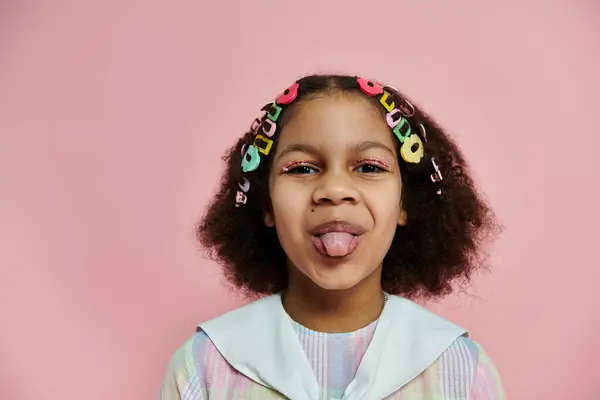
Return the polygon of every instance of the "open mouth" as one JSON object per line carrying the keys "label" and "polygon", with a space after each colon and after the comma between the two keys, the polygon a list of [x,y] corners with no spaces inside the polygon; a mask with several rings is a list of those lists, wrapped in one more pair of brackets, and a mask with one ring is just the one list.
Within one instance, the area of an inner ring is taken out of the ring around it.
{"label": "open mouth", "polygon": [[313,243],[318,251],[324,256],[335,257],[345,257],[352,253],[356,248],[358,244],[360,236],[342,232],[333,232],[317,236],[313,236]]}
{"label": "open mouth", "polygon": [[318,252],[324,256],[331,257],[345,257],[352,253],[358,245],[361,237],[365,230],[360,226],[343,221],[331,221],[317,226],[310,231],[313,244]]}

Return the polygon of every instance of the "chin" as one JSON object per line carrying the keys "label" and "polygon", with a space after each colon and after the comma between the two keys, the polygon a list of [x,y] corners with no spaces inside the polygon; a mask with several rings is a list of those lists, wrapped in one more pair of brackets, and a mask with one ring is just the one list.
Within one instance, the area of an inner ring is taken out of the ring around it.
{"label": "chin", "polygon": [[318,270],[314,270],[311,274],[307,274],[310,280],[316,285],[325,290],[339,291],[351,289],[359,284],[370,275],[369,270],[359,274],[353,274],[346,270],[330,271],[324,273]]}

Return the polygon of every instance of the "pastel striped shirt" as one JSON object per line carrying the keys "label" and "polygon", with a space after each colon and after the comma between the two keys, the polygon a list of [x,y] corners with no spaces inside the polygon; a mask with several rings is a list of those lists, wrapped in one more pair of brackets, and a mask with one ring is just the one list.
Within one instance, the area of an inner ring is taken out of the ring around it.
{"label": "pastel striped shirt", "polygon": [[[187,340],[171,358],[160,395],[160,400],[254,399],[267,400],[284,399],[282,395],[249,379],[231,367],[204,332],[200,331]],[[480,345],[465,337],[460,337],[431,365],[420,374],[386,399],[415,400],[500,400],[505,397],[497,370]],[[312,331],[290,319],[321,389],[321,399],[326,400],[340,399],[345,389],[353,379],[377,327],[377,321],[355,332],[330,334]]]}

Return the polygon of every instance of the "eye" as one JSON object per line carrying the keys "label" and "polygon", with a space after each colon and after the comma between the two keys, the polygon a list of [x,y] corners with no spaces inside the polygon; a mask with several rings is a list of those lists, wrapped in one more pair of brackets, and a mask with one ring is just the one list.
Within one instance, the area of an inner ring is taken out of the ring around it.
{"label": "eye", "polygon": [[356,168],[356,171],[362,173],[371,174],[375,174],[387,171],[383,168],[375,164],[369,163],[365,163]]}
{"label": "eye", "polygon": [[309,174],[313,174],[317,172],[318,172],[315,168],[309,165],[305,164],[295,164],[293,165],[287,166],[282,168],[283,173],[288,174],[300,175]]}
{"label": "eye", "polygon": [[380,160],[362,160],[357,162],[355,171],[364,174],[371,175],[375,175],[379,174],[383,172],[390,172],[392,171],[389,166],[388,163],[383,160],[379,161]]}

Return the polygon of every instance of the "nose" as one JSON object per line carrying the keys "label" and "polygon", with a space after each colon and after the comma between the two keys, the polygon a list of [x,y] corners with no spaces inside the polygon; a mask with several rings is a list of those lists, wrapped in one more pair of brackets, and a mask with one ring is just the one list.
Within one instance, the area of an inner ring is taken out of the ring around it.
{"label": "nose", "polygon": [[313,202],[316,204],[325,204],[338,205],[346,203],[351,204],[357,204],[359,197],[358,192],[351,178],[343,173],[330,171],[322,174],[313,193]]}

